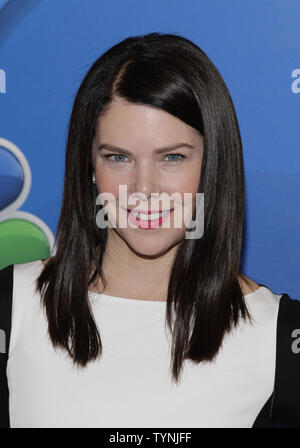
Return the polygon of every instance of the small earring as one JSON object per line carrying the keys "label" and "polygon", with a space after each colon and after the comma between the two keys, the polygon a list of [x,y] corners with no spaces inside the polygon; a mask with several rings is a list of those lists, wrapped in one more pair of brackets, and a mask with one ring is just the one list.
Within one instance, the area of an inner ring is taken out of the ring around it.
{"label": "small earring", "polygon": [[92,182],[95,183],[96,183],[95,175],[93,174]]}

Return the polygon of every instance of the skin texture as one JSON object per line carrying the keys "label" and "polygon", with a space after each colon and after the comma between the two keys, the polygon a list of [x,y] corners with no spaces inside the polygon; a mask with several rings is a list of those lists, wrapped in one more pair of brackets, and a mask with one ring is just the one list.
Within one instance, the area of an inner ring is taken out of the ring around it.
{"label": "skin texture", "polygon": [[[108,109],[98,122],[92,146],[92,159],[98,193],[107,192],[112,193],[115,199],[108,202],[108,210],[115,211],[116,228],[108,228],[108,236],[106,249],[103,259],[103,270],[107,284],[103,285],[100,278],[96,284],[90,286],[90,291],[101,292],[113,296],[143,300],[166,300],[168,284],[168,276],[177,246],[185,234],[184,215],[182,216],[180,229],[174,226],[174,211],[170,216],[168,228],[161,228],[148,230],[137,228],[119,228],[120,215],[119,210],[119,184],[127,186],[126,200],[131,194],[139,200],[134,204],[128,205],[129,209],[135,208],[162,210],[176,208],[180,205],[176,199],[165,205],[155,200],[155,193],[160,194],[164,192],[170,194],[177,192],[183,200],[183,193],[191,193],[194,207],[200,176],[203,154],[203,140],[201,135],[194,129],[167,112],[148,106],[129,103],[120,97],[115,97]],[[187,143],[194,148],[182,147],[159,154],[155,153],[156,149],[179,143]],[[247,294],[258,288],[258,284],[248,278],[248,284],[241,278],[242,291]],[[116,150],[98,149],[104,143],[130,151],[130,155]],[[121,212],[127,218],[127,212],[121,208]],[[178,154],[185,156],[183,160]]]}

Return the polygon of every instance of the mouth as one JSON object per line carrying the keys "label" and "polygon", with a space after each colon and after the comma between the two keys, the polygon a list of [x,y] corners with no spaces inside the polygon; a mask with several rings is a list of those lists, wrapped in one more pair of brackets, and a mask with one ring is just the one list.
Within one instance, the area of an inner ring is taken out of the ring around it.
{"label": "mouth", "polygon": [[169,210],[159,211],[140,211],[127,209],[127,213],[131,216],[138,220],[147,221],[152,221],[157,220],[166,216],[174,209]]}
{"label": "mouth", "polygon": [[136,212],[138,211],[133,212],[132,210],[127,209],[127,216],[130,221],[138,227],[144,229],[150,229],[159,228],[165,220],[167,220],[173,210],[167,210],[153,213],[152,210],[150,213],[144,212]]}

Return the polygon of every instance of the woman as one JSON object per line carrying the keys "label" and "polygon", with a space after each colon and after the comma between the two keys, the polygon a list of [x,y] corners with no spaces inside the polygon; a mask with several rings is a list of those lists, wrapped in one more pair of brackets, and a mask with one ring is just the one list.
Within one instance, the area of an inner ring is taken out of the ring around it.
{"label": "woman", "polygon": [[[199,47],[187,39],[172,34],[152,33],[147,35],[127,38],[110,49],[92,65],[78,91],[71,116],[67,145],[63,202],[56,236],[57,252],[47,260],[14,265],[14,285],[12,323],[7,370],[10,426],[53,427],[252,427],[264,405],[265,412],[258,419],[266,422],[275,379],[277,317],[281,297],[239,272],[244,212],[244,174],[240,134],[234,108],[228,91],[217,69]],[[204,212],[204,227],[201,236],[187,236],[186,231],[195,215],[201,220]],[[197,194],[203,194],[205,207],[197,209]],[[108,193],[107,201],[97,201],[97,194]],[[182,197],[190,193],[190,206],[185,207]],[[168,199],[163,204],[158,200],[161,193]],[[183,203],[184,216],[176,214]]]}

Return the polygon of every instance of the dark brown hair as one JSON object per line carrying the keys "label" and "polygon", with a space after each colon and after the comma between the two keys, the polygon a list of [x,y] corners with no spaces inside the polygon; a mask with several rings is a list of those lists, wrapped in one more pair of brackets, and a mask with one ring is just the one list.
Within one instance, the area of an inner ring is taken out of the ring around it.
{"label": "dark brown hair", "polygon": [[76,364],[84,366],[102,353],[100,333],[94,319],[88,295],[89,285],[99,277],[105,282],[101,268],[107,237],[107,229],[99,229],[95,220],[96,185],[92,183],[92,162],[91,149],[97,120],[116,95],[132,103],[138,103],[162,109],[196,129],[204,137],[204,152],[198,193],[204,193],[204,235],[197,239],[184,239],[179,243],[169,279],[166,314],[166,323],[172,332],[171,368],[173,381],[178,382],[184,359],[190,359],[197,363],[213,360],[221,347],[223,338],[241,318],[250,318],[238,278],[242,239],[245,193],[242,148],[239,129],[233,104],[230,95],[220,74],[208,57],[198,46],[186,38],[174,34],[153,33],[127,38],[104,53],[90,68],[78,90],[70,119],[65,164],[65,176],[62,206],[55,239],[57,251],[49,260],[37,280],[37,289],[41,294],[48,321],[49,334],[54,347],[65,348]]}

